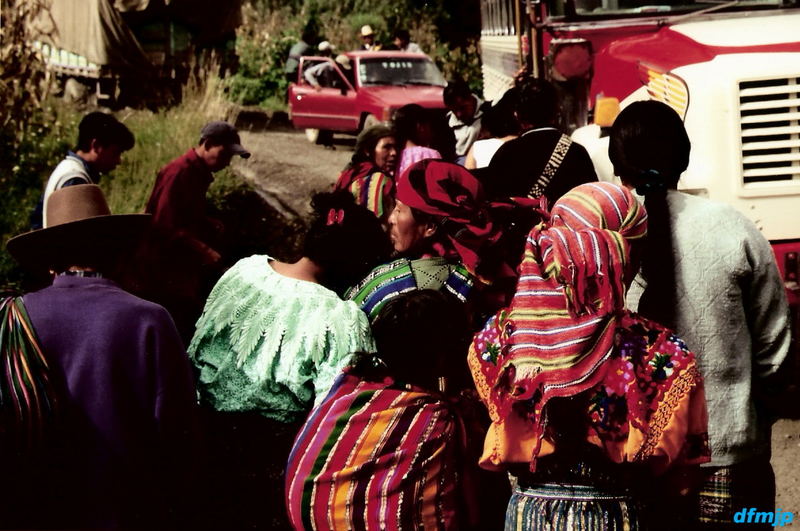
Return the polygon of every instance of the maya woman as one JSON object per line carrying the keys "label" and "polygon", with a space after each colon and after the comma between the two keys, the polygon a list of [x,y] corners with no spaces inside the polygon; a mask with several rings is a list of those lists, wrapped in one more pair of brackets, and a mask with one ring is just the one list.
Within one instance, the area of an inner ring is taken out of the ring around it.
{"label": "maya woman", "polygon": [[680,496],[659,498],[653,477],[678,464],[693,465],[708,461],[707,418],[702,381],[694,355],[671,330],[624,310],[625,290],[637,268],[631,252],[647,232],[647,214],[627,189],[610,183],[590,183],[575,188],[553,205],[551,223],[537,225],[529,235],[521,267],[519,284],[510,307],[497,313],[474,340],[468,358],[473,377],[492,419],[481,460],[482,467],[511,472],[517,483],[506,513],[506,529],[573,529],[584,530],[637,529],[643,524],[642,493],[654,496],[650,506],[679,517],[680,509],[670,503]]}
{"label": "maya woman", "polygon": [[364,130],[358,137],[351,161],[340,175],[335,185],[335,190],[347,190],[353,195],[359,205],[364,206],[385,222],[394,205],[394,181],[393,176],[398,154],[394,130],[386,125],[380,124]]}
{"label": "maya woman", "polygon": [[417,289],[433,289],[448,292],[463,302],[467,302],[476,283],[480,284],[499,269],[493,261],[492,244],[500,238],[500,232],[493,223],[483,196],[483,190],[477,179],[460,165],[428,159],[416,163],[410,167],[405,178],[398,182],[396,204],[389,218],[389,235],[398,258],[373,270],[370,274],[346,293],[345,297],[355,302],[373,319],[387,301],[406,291]]}
{"label": "maya woman", "polygon": [[402,531],[416,529],[432,530],[489,529],[471,526],[476,522],[477,501],[473,496],[470,467],[474,467],[474,457],[468,460],[466,427],[459,412],[457,376],[469,338],[467,320],[462,305],[444,293],[430,290],[417,290],[401,295],[386,304],[373,324],[378,354],[361,357],[341,375],[328,395],[309,417],[297,437],[287,465],[286,495],[291,524],[296,531],[347,529]]}
{"label": "maya woman", "polygon": [[242,259],[223,275],[210,294],[188,351],[197,370],[201,405],[206,407],[213,457],[210,484],[225,485],[213,492],[209,505],[217,504],[225,528],[286,528],[281,487],[285,463],[295,432],[315,402],[321,400],[342,368],[348,364],[354,352],[375,350],[368,320],[354,303],[342,300],[336,292],[385,258],[388,245],[379,221],[366,209],[357,205],[347,191],[315,195],[311,205],[316,213],[304,240],[302,258],[288,263],[263,254]]}

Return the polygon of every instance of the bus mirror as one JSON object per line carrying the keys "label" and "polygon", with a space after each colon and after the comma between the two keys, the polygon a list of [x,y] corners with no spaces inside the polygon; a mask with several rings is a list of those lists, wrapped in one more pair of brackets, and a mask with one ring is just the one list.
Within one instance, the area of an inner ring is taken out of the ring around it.
{"label": "bus mirror", "polygon": [[550,44],[549,62],[551,75],[554,80],[561,81],[576,79],[587,79],[591,77],[593,62],[591,43],[584,39],[553,39]]}
{"label": "bus mirror", "polygon": [[618,99],[613,97],[598,97],[596,101],[594,112],[594,123],[601,127],[611,127],[618,114],[620,113],[620,103]]}

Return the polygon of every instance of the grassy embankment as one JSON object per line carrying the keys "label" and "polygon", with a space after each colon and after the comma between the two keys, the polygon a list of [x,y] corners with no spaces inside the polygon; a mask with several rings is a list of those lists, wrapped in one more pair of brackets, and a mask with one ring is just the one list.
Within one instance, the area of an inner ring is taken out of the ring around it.
{"label": "grassy embankment", "polygon": [[[112,213],[135,213],[143,210],[159,168],[197,143],[202,125],[210,119],[227,119],[231,108],[224,103],[219,91],[219,81],[211,79],[203,89],[189,88],[182,104],[156,113],[150,111],[125,109],[115,115],[129,127],[136,137],[136,146],[124,155],[120,166],[100,183],[107,196]],[[56,99],[48,99],[37,119],[42,125],[29,130],[18,147],[7,146],[0,181],[3,191],[0,233],[4,242],[11,236],[25,232],[29,227],[29,215],[38,200],[50,172],[76,142],[78,122],[86,111],[67,105]],[[212,203],[216,208],[225,209],[226,198],[241,192],[247,185],[229,169],[217,173],[209,194]],[[17,292],[25,284],[25,275],[6,252],[4,244],[0,253],[0,287]]]}

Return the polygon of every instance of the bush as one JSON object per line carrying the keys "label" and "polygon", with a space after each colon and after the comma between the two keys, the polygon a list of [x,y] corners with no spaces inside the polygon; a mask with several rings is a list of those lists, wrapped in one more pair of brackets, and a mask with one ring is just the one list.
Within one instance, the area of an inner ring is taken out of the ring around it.
{"label": "bush", "polygon": [[327,39],[341,51],[357,49],[361,45],[359,29],[366,24],[371,25],[383,47],[391,47],[393,30],[402,27],[408,29],[412,37],[435,61],[447,78],[463,77],[477,93],[481,93],[482,79],[477,42],[480,28],[479,10],[477,0],[440,0],[436,1],[408,0],[389,3],[376,0],[298,0],[289,3],[261,0],[245,3],[243,10],[243,23],[237,32],[236,50],[239,57],[239,71],[227,80],[226,89],[230,100],[244,105],[257,105],[272,109],[284,100],[288,82],[285,78],[283,68],[291,46],[298,41],[306,24],[318,29],[317,39],[311,45]]}
{"label": "bush", "polygon": [[[226,119],[230,108],[219,100],[219,81],[211,77],[208,83],[188,88],[182,104],[157,113],[145,110],[127,110],[116,114],[117,118],[130,128],[136,139],[135,148],[123,154],[121,165],[108,177],[103,178],[100,182],[113,213],[134,213],[143,211],[153,185],[157,171],[165,164],[198,143],[201,127],[210,119]],[[30,126],[14,147],[0,151],[0,184],[4,192],[0,197],[0,219],[3,242],[11,236],[25,232],[29,227],[29,215],[40,197],[46,181],[52,170],[73,146],[77,136],[77,126],[85,111],[48,99],[45,108],[33,115],[36,126]],[[229,195],[236,193],[247,185],[228,169],[216,174],[209,196],[216,207],[224,206]],[[27,278],[3,247],[0,257],[0,286],[9,291],[20,291],[25,286]],[[4,145],[13,147],[5,132]]]}
{"label": "bush", "polygon": [[230,100],[238,104],[270,106],[269,102],[279,96],[282,100],[288,85],[283,69],[285,60],[291,47],[299,38],[302,31],[301,19],[292,15],[291,8],[267,11],[260,11],[252,4],[246,4],[243,8],[243,23],[237,31],[236,51],[239,57],[239,70],[226,81],[226,89]]}

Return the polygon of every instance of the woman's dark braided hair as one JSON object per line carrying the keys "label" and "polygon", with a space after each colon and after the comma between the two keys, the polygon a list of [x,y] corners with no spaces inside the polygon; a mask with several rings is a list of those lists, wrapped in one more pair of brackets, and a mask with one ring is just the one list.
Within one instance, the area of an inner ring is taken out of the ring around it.
{"label": "woman's dark braided hair", "polygon": [[624,184],[635,187],[637,193],[645,197],[645,204],[648,214],[648,234],[642,257],[642,273],[648,284],[647,296],[640,301],[639,312],[669,327],[674,328],[674,309],[677,303],[675,291],[675,261],[671,231],[671,219],[667,196],[668,190],[676,189],[679,178],[688,166],[691,145],[681,117],[670,107],[663,103],[655,101],[639,101],[631,104],[622,111],[613,124],[610,137],[609,156],[615,171]]}

